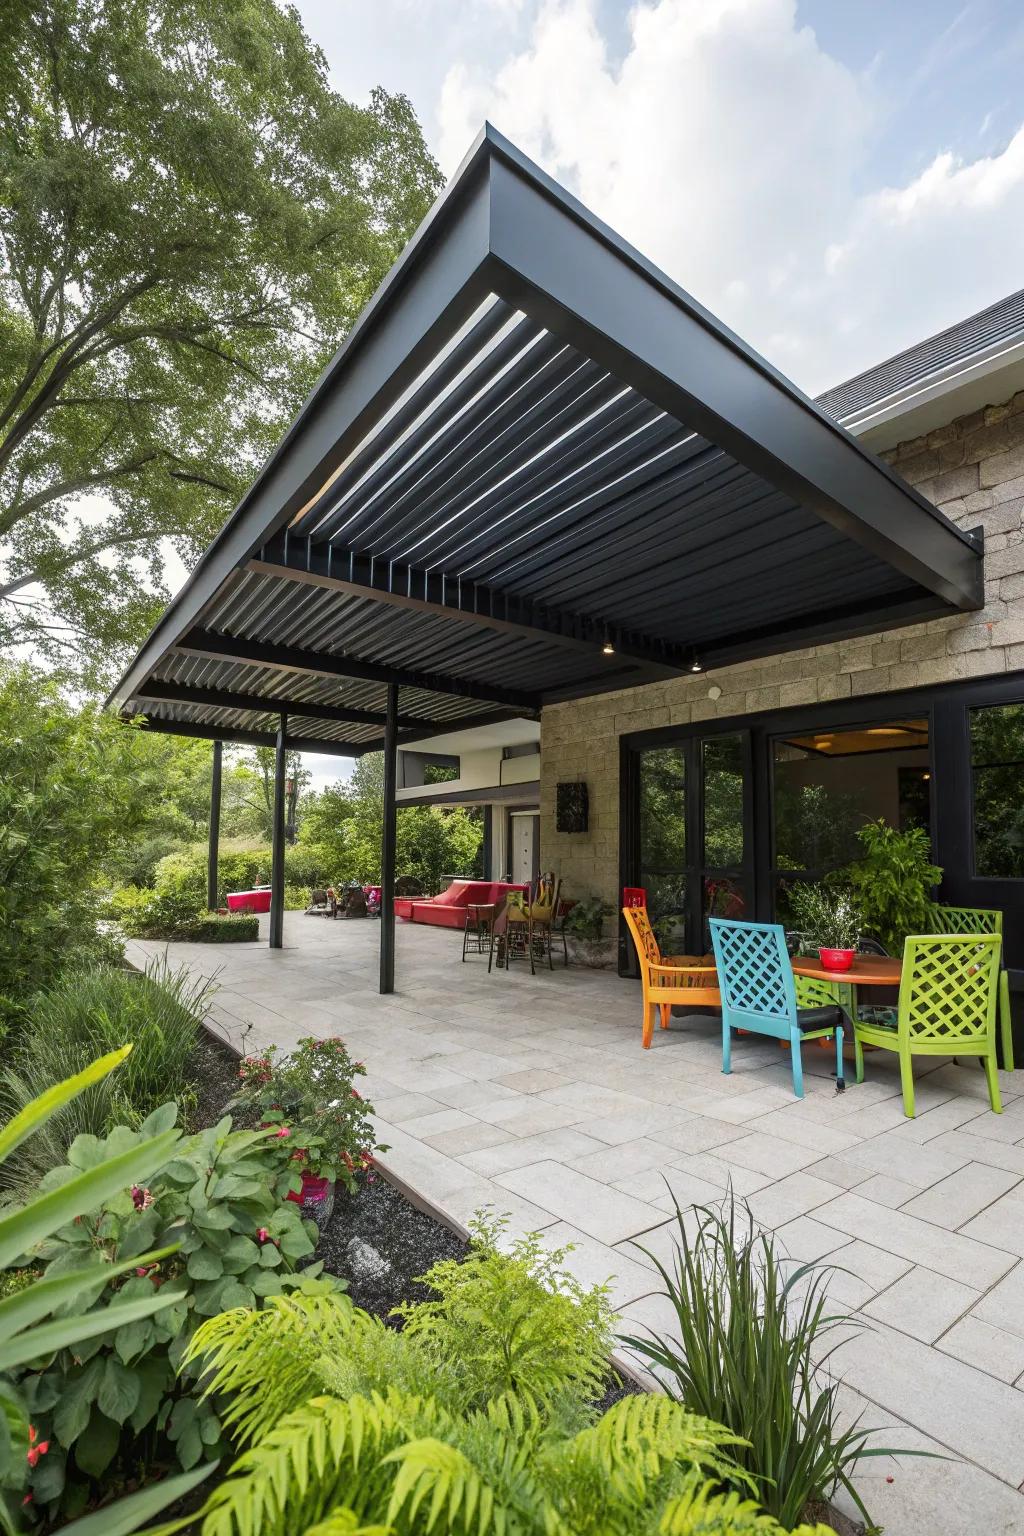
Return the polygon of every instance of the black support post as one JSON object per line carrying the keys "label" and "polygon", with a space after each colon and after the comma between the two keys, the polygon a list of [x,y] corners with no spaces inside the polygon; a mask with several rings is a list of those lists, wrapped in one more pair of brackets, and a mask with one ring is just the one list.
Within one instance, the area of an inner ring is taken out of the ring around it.
{"label": "black support post", "polygon": [[218,906],[218,867],[220,818],[222,787],[222,764],[223,744],[220,740],[213,742],[213,751],[211,781],[211,798],[208,843],[208,891],[207,895],[208,911],[215,911]]}
{"label": "black support post", "polygon": [[270,930],[269,944],[271,948],[282,948],[283,942],[285,869],[284,864],[285,847],[286,751],[286,734],[287,716],[281,714],[276,738],[273,813]]}
{"label": "black support post", "polygon": [[384,799],[382,833],[381,882],[380,994],[391,994],[394,990],[395,927],[394,898],[396,847],[396,796],[398,685],[391,682],[388,686],[384,748]]}

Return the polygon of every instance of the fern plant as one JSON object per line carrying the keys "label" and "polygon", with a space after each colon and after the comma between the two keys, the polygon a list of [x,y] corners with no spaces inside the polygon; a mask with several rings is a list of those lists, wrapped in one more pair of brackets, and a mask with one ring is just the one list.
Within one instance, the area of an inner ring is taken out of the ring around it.
{"label": "fern plant", "polygon": [[398,1307],[406,1334],[419,1341],[446,1382],[462,1381],[464,1406],[478,1405],[509,1392],[524,1392],[547,1405],[560,1398],[583,1404],[601,1395],[612,1341],[612,1316],[607,1286],[584,1287],[564,1265],[571,1248],[546,1249],[535,1232],[511,1241],[503,1252],[507,1219],[478,1214],[470,1224],[471,1248],[464,1260],[439,1261],[420,1281],[434,1293],[434,1298]]}
{"label": "fern plant", "polygon": [[[343,1401],[327,1396],[314,1398],[283,1419],[236,1462],[229,1477],[209,1497],[200,1517],[201,1536],[309,1536],[333,1519],[352,1518],[408,1536],[437,1531],[459,1536],[628,1536],[657,1532],[664,1514],[707,1483],[740,1475],[728,1452],[736,1440],[729,1432],[694,1416],[670,1399],[640,1395],[615,1404],[599,1424],[567,1439],[549,1428],[531,1400],[505,1397],[467,1414],[452,1414],[432,1399],[390,1391]],[[187,1520],[161,1528],[161,1536],[182,1528]]]}
{"label": "fern plant", "polygon": [[[348,1532],[390,1533],[394,1536],[628,1536],[782,1536],[782,1528],[722,1483],[750,1494],[756,1485],[736,1461],[747,1449],[737,1435],[666,1397],[631,1396],[618,1402],[599,1420],[569,1433],[562,1392],[579,1394],[591,1377],[563,1353],[534,1373],[541,1395],[522,1389],[481,1397],[508,1332],[494,1297],[523,1284],[519,1265],[526,1265],[529,1292],[539,1273],[531,1242],[526,1257],[481,1250],[479,1274],[463,1288],[441,1274],[441,1312],[430,1312],[422,1330],[412,1307],[403,1333],[386,1328],[340,1293],[273,1297],[261,1313],[239,1308],[206,1321],[193,1338],[186,1360],[203,1371],[206,1391],[219,1397],[223,1421],[244,1449],[227,1479],[209,1498],[198,1521],[203,1536],[347,1536]],[[449,1351],[466,1337],[474,1320],[484,1338],[465,1370]],[[530,1349],[512,1355],[520,1372],[535,1371],[536,1362]],[[557,1254],[543,1273],[560,1274]],[[189,1522],[160,1528],[164,1536]],[[505,1269],[504,1282],[489,1273]]]}

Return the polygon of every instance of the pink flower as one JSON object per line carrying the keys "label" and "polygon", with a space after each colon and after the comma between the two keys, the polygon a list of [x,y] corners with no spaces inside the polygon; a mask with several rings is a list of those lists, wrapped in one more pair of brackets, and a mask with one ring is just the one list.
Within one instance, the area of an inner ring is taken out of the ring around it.
{"label": "pink flower", "polygon": [[270,1235],[268,1229],[265,1227],[260,1227],[257,1231],[257,1241],[261,1244],[265,1244],[269,1239]]}
{"label": "pink flower", "polygon": [[289,1127],[283,1126],[278,1129],[276,1135],[276,1139],[283,1139],[288,1137],[291,1135],[291,1131]]}

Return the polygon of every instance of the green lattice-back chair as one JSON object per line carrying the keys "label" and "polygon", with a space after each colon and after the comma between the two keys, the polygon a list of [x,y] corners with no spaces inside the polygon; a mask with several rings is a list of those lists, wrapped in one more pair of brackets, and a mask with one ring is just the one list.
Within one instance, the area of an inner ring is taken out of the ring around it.
{"label": "green lattice-back chair", "polygon": [[905,943],[896,1026],[854,1021],[856,1082],[864,1081],[863,1044],[898,1052],[905,1114],[914,1117],[913,1055],[978,1056],[983,1059],[992,1111],[1002,1113],[997,1074],[995,1034],[1002,940],[999,934],[909,936]]}
{"label": "green lattice-back chair", "polygon": [[[1001,910],[958,907],[932,902],[927,908],[929,931],[938,934],[1003,934],[1003,914]],[[1003,963],[1001,967],[999,986],[999,1017],[1004,1069],[1008,1071],[1015,1070],[1008,972]]]}

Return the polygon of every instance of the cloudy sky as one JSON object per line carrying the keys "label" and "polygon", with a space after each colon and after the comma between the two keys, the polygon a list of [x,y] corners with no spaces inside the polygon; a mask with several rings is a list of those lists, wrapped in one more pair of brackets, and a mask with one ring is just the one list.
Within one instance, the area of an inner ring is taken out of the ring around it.
{"label": "cloudy sky", "polygon": [[[445,173],[452,174],[486,118],[806,390],[815,394],[1024,285],[1024,7],[1016,0],[557,0],[297,0],[307,28],[329,60],[336,88],[358,101],[376,84],[409,94]],[[315,765],[318,781],[335,776],[335,763]]]}

